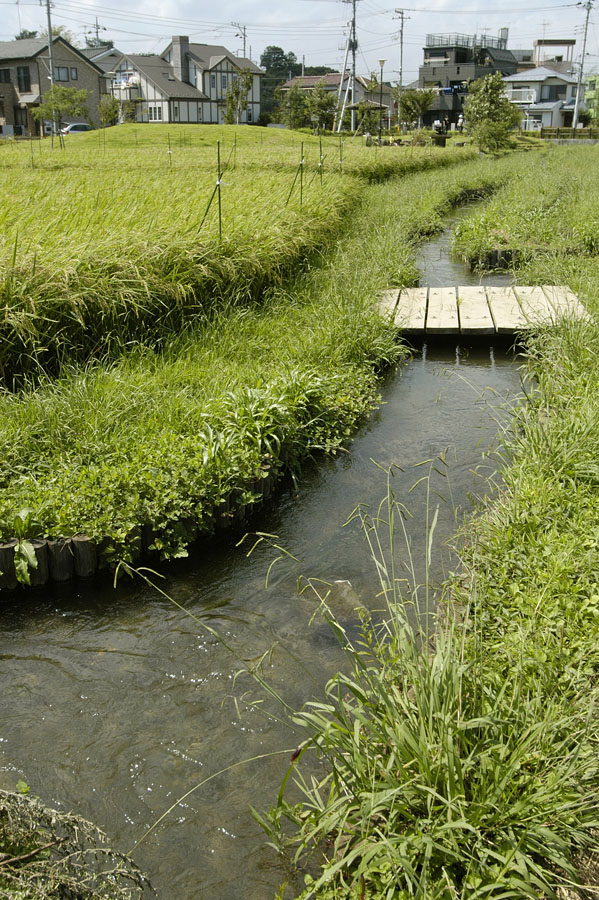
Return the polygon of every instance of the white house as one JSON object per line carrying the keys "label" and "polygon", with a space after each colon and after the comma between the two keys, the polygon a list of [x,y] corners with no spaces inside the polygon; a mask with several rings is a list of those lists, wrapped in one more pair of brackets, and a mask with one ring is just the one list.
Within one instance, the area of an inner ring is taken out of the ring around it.
{"label": "white house", "polygon": [[235,56],[222,46],[190,43],[186,36],[176,36],[160,56],[122,55],[108,81],[108,91],[123,102],[131,101],[135,104],[136,120],[140,122],[162,122],[223,124],[227,92],[242,70],[249,70],[252,76],[252,85],[248,94],[248,107],[242,114],[242,122],[249,124],[257,121],[260,113],[260,79],[265,73],[249,59]]}
{"label": "white house", "polygon": [[541,127],[566,127],[571,126],[576,97],[577,79],[574,75],[544,66],[534,68],[504,77],[505,94],[510,101],[520,108],[522,115],[521,127],[526,130],[535,130]]}

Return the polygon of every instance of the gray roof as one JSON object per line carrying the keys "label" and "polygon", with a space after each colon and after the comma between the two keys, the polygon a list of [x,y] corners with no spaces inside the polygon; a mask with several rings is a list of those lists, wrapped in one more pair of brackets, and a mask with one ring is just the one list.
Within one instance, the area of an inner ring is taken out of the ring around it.
{"label": "gray roof", "polygon": [[35,38],[31,39],[16,40],[8,42],[0,42],[0,59],[17,59],[33,57],[48,46],[47,40]]}
{"label": "gray roof", "polygon": [[240,68],[248,68],[253,74],[264,74],[263,70],[248,58],[235,56],[222,45],[213,45],[189,43],[189,51],[192,56],[203,64],[204,68],[208,69],[212,68],[216,65],[224,58],[229,58],[234,64]]}
{"label": "gray roof", "polygon": [[517,59],[511,51],[506,49],[499,49],[490,47],[486,47],[485,50],[493,60],[500,63],[505,62],[517,65]]}
{"label": "gray roof", "polygon": [[537,82],[542,81],[548,78],[555,78],[573,84],[577,83],[577,78],[573,76],[566,74],[544,66],[541,66],[511,75],[504,78],[503,80],[511,83],[524,82]]}
{"label": "gray roof", "polygon": [[[26,59],[35,57],[48,48],[48,41],[44,39],[36,38],[7,42],[0,42],[0,60],[19,59]],[[102,71],[93,61],[86,57],[80,49],[75,47],[59,35],[53,38],[53,44],[61,43],[102,75]]]}
{"label": "gray roof", "polygon": [[131,55],[124,56],[138,71],[144,75],[169,99],[180,99],[207,100],[208,98],[202,91],[189,84],[180,81],[175,78],[172,66],[159,56]]}

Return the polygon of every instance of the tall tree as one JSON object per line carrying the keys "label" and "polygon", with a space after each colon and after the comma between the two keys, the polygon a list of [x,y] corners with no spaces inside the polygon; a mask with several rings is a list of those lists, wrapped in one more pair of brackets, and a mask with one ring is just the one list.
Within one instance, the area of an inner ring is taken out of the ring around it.
{"label": "tall tree", "polygon": [[309,118],[306,109],[306,98],[304,93],[298,85],[292,85],[289,89],[280,94],[280,100],[278,109],[280,118],[283,123],[287,124],[289,128],[296,129],[308,124]]}
{"label": "tall tree", "polygon": [[401,122],[414,123],[420,128],[422,125],[422,116],[429,110],[433,103],[436,94],[431,90],[415,90],[401,90],[399,101],[400,105],[399,113]]}
{"label": "tall tree", "polygon": [[261,107],[263,118],[269,120],[275,110],[276,102],[276,92],[279,87],[290,78],[301,72],[301,66],[298,62],[296,55],[292,52],[285,52],[282,48],[275,45],[271,45],[266,47],[260,58],[260,64],[266,73],[261,82]]}
{"label": "tall tree", "polygon": [[33,30],[22,29],[16,36],[15,34],[15,40],[19,40],[32,39],[38,37],[38,32]]}
{"label": "tall tree", "polygon": [[248,96],[253,84],[253,75],[249,69],[245,68],[240,71],[238,75],[228,87],[226,98],[225,122],[228,124],[240,124],[242,112],[246,110],[248,106]]}
{"label": "tall tree", "polygon": [[470,84],[468,97],[464,105],[464,115],[467,131],[473,138],[481,150],[495,151],[510,144],[510,132],[521,120],[521,111],[506,98],[505,87],[501,74],[495,73],[476,80]]}
{"label": "tall tree", "polygon": [[319,130],[331,127],[337,106],[337,97],[335,92],[326,91],[323,82],[319,81],[312,90],[307,93],[305,104],[307,114],[312,124]]}

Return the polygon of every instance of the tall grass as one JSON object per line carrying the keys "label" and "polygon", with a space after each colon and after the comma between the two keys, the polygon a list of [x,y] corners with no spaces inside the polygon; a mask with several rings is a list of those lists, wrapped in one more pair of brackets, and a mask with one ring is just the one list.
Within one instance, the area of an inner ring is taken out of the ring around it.
{"label": "tall grass", "polygon": [[[32,149],[22,144],[2,148],[0,155],[0,185],[12,200],[0,209],[0,375],[8,385],[21,371],[56,373],[64,362],[117,355],[133,341],[157,345],[189,323],[208,316],[223,302],[252,303],[342,230],[343,220],[364,194],[364,184],[413,171],[451,165],[469,157],[466,151],[442,155],[424,152],[375,155],[357,143],[345,148],[342,167],[336,142],[331,141],[324,155],[324,178],[316,178],[321,146],[316,138],[256,130],[123,127],[80,136],[62,151],[52,151],[47,141]],[[218,178],[216,142],[221,140],[222,235],[216,201],[208,208]],[[300,205],[299,190],[290,193],[302,151],[305,159],[305,182]]]}
{"label": "tall grass", "polygon": [[376,294],[385,287],[414,283],[418,276],[414,263],[414,244],[418,236],[439,228],[443,210],[466,193],[489,191],[506,176],[483,162],[442,172],[418,175],[370,188],[343,239],[328,258],[314,259],[312,267],[267,294],[260,306],[223,305],[204,325],[177,338],[159,353],[141,347],[109,365],[93,365],[21,393],[0,395],[0,533],[9,537],[16,513],[29,508],[30,535],[67,536],[79,530],[106,541],[104,547],[109,556],[126,553],[139,524],[154,529],[156,547],[166,556],[182,552],[198,527],[211,531],[221,502],[250,503],[260,497],[260,482],[267,473],[299,468],[306,456],[343,447],[359,420],[376,404],[378,373],[406,356],[393,331],[376,313]]}
{"label": "tall grass", "polygon": [[[531,673],[522,659],[531,644],[545,640],[546,624],[536,620],[526,642],[500,655],[482,623],[486,600],[474,574],[466,603],[457,616],[445,615],[432,636],[419,631],[425,605],[416,588],[408,601],[402,593],[405,565],[413,567],[408,551],[396,550],[404,511],[390,491],[373,520],[363,515],[363,526],[370,545],[384,607],[382,622],[363,614],[361,637],[353,643],[328,608],[325,588],[311,585],[346,655],[346,668],[328,683],[322,702],[311,702],[292,716],[303,740],[269,816],[255,814],[274,846],[307,872],[302,898],[455,898],[558,897],[560,888],[581,887],[580,855],[597,846],[599,768],[593,706],[597,689],[586,679],[587,695],[580,696],[581,681],[562,661],[562,680]],[[324,766],[301,771],[314,752]],[[294,781],[296,797],[287,801],[286,784]]]}

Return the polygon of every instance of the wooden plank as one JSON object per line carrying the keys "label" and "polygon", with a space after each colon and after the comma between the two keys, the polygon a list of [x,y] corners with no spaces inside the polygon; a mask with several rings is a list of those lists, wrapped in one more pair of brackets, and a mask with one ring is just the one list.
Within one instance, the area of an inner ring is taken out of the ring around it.
{"label": "wooden plank", "polygon": [[399,299],[396,309],[394,323],[398,327],[406,331],[413,333],[424,333],[427,306],[428,288],[423,287],[421,288],[412,288],[404,289],[400,292]]}
{"label": "wooden plank", "polygon": [[554,323],[557,319],[554,309],[540,286],[517,286],[514,289],[523,313],[531,325]]}
{"label": "wooden plank", "polygon": [[391,317],[395,310],[399,296],[399,289],[390,289],[382,292],[379,298],[378,305],[379,313],[384,317],[392,318]]}
{"label": "wooden plank", "polygon": [[513,288],[495,287],[488,286],[486,289],[487,299],[497,333],[504,334],[510,334],[529,327],[529,323],[522,311]]}
{"label": "wooden plank", "polygon": [[589,315],[584,306],[568,286],[552,286],[544,285],[542,289],[554,310],[556,319],[565,317],[572,318],[589,319]]}
{"label": "wooden plank", "polygon": [[455,334],[459,333],[459,323],[457,307],[457,295],[455,286],[446,288],[430,288],[426,324],[426,333],[433,333]]}
{"label": "wooden plank", "polygon": [[496,331],[487,300],[486,293],[483,286],[459,286],[457,290],[457,302],[460,330],[461,334],[492,334]]}

